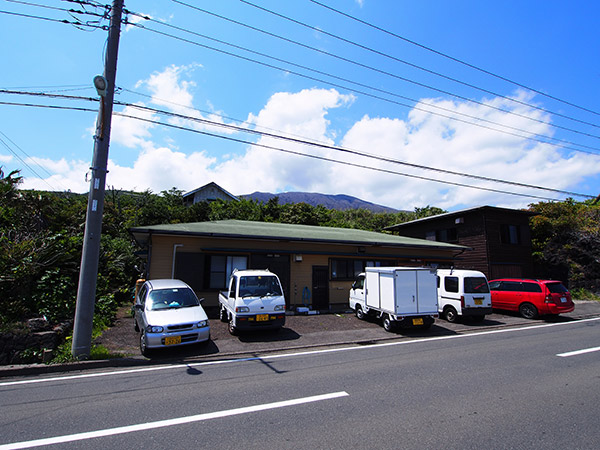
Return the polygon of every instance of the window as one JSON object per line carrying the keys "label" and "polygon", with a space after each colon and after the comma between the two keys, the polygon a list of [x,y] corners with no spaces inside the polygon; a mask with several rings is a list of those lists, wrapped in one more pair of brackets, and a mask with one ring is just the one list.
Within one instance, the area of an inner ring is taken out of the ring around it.
{"label": "window", "polygon": [[360,273],[364,271],[365,267],[380,267],[386,264],[392,264],[380,261],[351,259],[331,259],[331,280],[354,280],[358,275]]}
{"label": "window", "polygon": [[489,293],[489,289],[487,281],[485,277],[465,277],[464,282],[464,292],[467,293],[479,294],[482,293]]}
{"label": "window", "polygon": [[425,236],[426,240],[442,242],[458,242],[458,236],[456,228],[450,228],[446,229],[440,229],[436,230],[426,231]]}
{"label": "window", "polygon": [[210,257],[208,283],[208,288],[213,289],[222,289],[227,287],[227,282],[234,269],[243,270],[247,268],[247,256],[236,256],[212,255]]}
{"label": "window", "polygon": [[520,282],[507,281],[503,281],[502,280],[501,285],[499,290],[506,291],[515,292],[519,292],[522,290]]}
{"label": "window", "polygon": [[360,289],[360,290],[364,289],[364,283],[365,277],[363,276],[359,276],[353,284],[352,287],[354,289]]}
{"label": "window", "polygon": [[459,290],[459,284],[458,277],[445,277],[444,280],[444,286],[446,291],[449,292],[457,293]]}
{"label": "window", "polygon": [[541,293],[542,291],[541,286],[537,283],[527,282],[523,282],[522,284],[522,288],[524,292],[532,292]]}
{"label": "window", "polygon": [[446,229],[438,230],[436,232],[436,240],[440,242],[457,242],[458,240],[457,233],[457,229],[455,228],[450,228]]}
{"label": "window", "polygon": [[500,239],[502,243],[506,244],[510,244],[514,245],[521,244],[521,238],[520,227],[516,225],[509,225],[503,224],[505,225],[501,225],[500,232]]}

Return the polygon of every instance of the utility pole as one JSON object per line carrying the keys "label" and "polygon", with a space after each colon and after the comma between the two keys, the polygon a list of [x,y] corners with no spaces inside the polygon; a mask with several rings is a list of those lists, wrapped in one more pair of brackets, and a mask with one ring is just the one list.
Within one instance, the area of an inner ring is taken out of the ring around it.
{"label": "utility pole", "polygon": [[98,115],[91,171],[91,177],[79,279],[72,346],[72,355],[77,358],[84,359],[90,355],[98,269],[107,166],[116,75],[121,20],[123,7],[123,0],[114,0],[112,5],[104,72],[104,77],[98,76],[94,78],[94,83],[100,97],[100,106]]}

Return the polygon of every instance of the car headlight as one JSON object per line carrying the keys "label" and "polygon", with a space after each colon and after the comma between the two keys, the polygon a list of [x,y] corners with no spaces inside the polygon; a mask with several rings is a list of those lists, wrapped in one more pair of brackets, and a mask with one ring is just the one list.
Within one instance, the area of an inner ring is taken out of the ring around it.
{"label": "car headlight", "polygon": [[208,320],[205,320],[198,322],[196,325],[197,328],[203,328],[208,326]]}
{"label": "car headlight", "polygon": [[285,305],[277,305],[274,307],[274,311],[284,311],[285,309]]}
{"label": "car headlight", "polygon": [[240,313],[249,312],[249,307],[243,306],[238,306],[240,307],[236,307],[236,312]]}
{"label": "car headlight", "polygon": [[148,325],[146,328],[146,332],[153,333],[158,333],[163,332],[163,327],[159,326],[154,326]]}

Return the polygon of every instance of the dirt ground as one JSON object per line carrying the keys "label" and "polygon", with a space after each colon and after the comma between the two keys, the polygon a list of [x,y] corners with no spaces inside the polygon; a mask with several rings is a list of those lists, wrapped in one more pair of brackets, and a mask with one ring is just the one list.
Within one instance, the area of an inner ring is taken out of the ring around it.
{"label": "dirt ground", "polygon": [[[358,320],[352,313],[340,313],[338,314],[299,315],[291,315],[286,317],[286,323],[284,329],[277,333],[272,333],[273,340],[285,340],[287,335],[301,336],[305,334],[328,331],[356,330],[368,328],[381,328],[381,325],[375,322]],[[104,345],[111,354],[126,356],[139,356],[139,334],[135,332],[130,304],[119,308],[114,326],[107,330],[99,337],[94,340],[94,344]],[[210,318],[211,340],[215,342],[239,338],[229,334],[226,323],[222,323],[218,318]],[[251,335],[245,337],[251,340]]]}

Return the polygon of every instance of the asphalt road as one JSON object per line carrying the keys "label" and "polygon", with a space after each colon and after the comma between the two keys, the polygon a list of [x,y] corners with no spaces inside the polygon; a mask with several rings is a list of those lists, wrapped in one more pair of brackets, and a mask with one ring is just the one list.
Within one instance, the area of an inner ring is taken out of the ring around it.
{"label": "asphalt road", "polygon": [[[95,370],[0,380],[0,448],[27,448],[37,443],[47,448],[250,448],[454,448],[459,449],[504,448],[598,448],[600,429],[597,425],[597,406],[600,401],[600,318],[550,323],[531,322],[524,327],[487,328],[479,331],[391,340],[379,343],[275,353],[253,358],[190,362],[182,364],[152,365],[126,369]],[[588,349],[585,353],[565,353]],[[23,442],[23,447],[9,444]]]}

